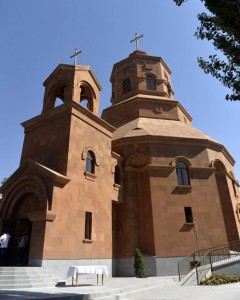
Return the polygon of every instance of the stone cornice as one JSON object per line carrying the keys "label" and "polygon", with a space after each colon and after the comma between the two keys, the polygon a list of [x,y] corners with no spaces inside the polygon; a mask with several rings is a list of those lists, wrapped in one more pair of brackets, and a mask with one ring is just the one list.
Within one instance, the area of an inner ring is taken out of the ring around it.
{"label": "stone cornice", "polygon": [[[83,120],[90,125],[91,125],[100,131],[111,136],[112,134],[116,129],[111,125],[104,120],[95,115],[91,112],[75,102],[71,102],[71,107],[74,109],[70,112],[73,114]],[[90,120],[93,121],[91,124]],[[105,129],[104,131],[102,130]]]}
{"label": "stone cornice", "polygon": [[225,146],[221,144],[211,140],[207,139],[190,138],[178,137],[160,136],[146,135],[146,136],[124,137],[121,138],[112,142],[113,148],[116,146],[123,144],[125,145],[130,144],[132,144],[134,139],[135,144],[137,143],[141,144],[145,143],[149,143],[150,140],[152,144],[153,143],[159,143],[175,145],[187,145],[191,146],[200,147],[202,146],[222,153],[232,165],[236,164],[234,159],[225,147]]}
{"label": "stone cornice", "polygon": [[32,160],[28,160],[27,162],[29,166],[33,167],[34,168],[44,175],[51,179],[55,186],[64,187],[70,180],[69,178],[47,167],[43,165]]}
{"label": "stone cornice", "polygon": [[47,124],[52,122],[58,119],[72,114],[81,119],[90,125],[110,136],[116,129],[108,123],[77,103],[73,101],[67,104],[63,104],[51,110],[41,114],[33,118],[26,121],[21,124],[25,128],[25,133],[38,127],[42,126],[43,124]]}
{"label": "stone cornice", "polygon": [[68,70],[74,73],[77,71],[89,71],[90,74],[92,78],[96,84],[99,90],[100,90],[101,92],[102,88],[95,74],[91,68],[90,66],[73,65],[63,64],[59,64],[54,70],[43,83],[44,86],[46,86],[49,80],[53,77],[55,73],[59,72],[61,70]]}
{"label": "stone cornice", "polygon": [[20,166],[8,179],[5,183],[0,189],[0,192],[4,194],[6,190],[24,174],[26,173],[28,169],[35,170],[37,171],[33,172],[35,171],[29,173],[29,175],[32,175],[32,173],[36,175],[35,172],[38,171],[39,173],[44,175],[44,177],[47,177],[52,181],[53,185],[59,186],[60,187],[64,187],[70,180],[69,178],[51,169],[46,167],[43,165],[36,162],[32,160],[28,159],[25,163]]}
{"label": "stone cornice", "polygon": [[151,96],[151,93],[147,94],[137,94],[125,100],[108,107],[107,108],[103,110],[103,112],[114,109],[117,109],[125,106],[126,105],[131,104],[128,102],[134,103],[138,103],[138,102],[142,104],[145,100],[148,105],[151,103],[158,103],[164,105],[168,105],[171,107],[178,107],[189,120],[191,123],[192,119],[192,118],[184,108],[179,101],[167,98],[159,95],[157,96],[153,94]]}
{"label": "stone cornice", "polygon": [[159,176],[162,177],[168,177],[170,174],[175,168],[175,166],[167,165],[166,165],[149,164],[139,168],[130,166],[126,166],[124,169],[125,172],[131,172],[140,173],[148,170],[149,171],[154,172],[156,171]]}
{"label": "stone cornice", "polygon": [[213,174],[215,170],[215,168],[211,167],[195,167],[189,166],[188,168],[189,172],[189,175],[191,179],[206,179],[210,177]]}
{"label": "stone cornice", "polygon": [[142,51],[135,51],[132,53],[126,58],[114,64],[110,78],[111,83],[112,82],[112,78],[116,67],[118,67],[124,64],[129,61],[131,61],[135,59],[140,59],[146,61],[151,61],[160,62],[166,69],[169,73],[170,74],[171,74],[171,70],[170,69],[165,62],[161,57],[153,56],[148,55],[146,52]]}
{"label": "stone cornice", "polygon": [[36,212],[32,212],[28,214],[28,217],[31,222],[39,221],[52,222],[55,220],[56,216],[56,212],[50,211],[38,211]]}

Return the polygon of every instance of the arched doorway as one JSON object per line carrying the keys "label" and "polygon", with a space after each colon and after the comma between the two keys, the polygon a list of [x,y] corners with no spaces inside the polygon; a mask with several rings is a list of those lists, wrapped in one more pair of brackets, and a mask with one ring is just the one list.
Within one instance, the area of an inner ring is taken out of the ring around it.
{"label": "arched doorway", "polygon": [[32,264],[33,260],[37,261],[38,265],[40,264],[43,256],[43,252],[46,222],[45,217],[48,206],[48,199],[45,185],[37,176],[29,175],[25,175],[14,181],[8,186],[4,192],[4,201],[0,213],[2,229],[9,232],[11,236],[10,243],[8,265],[16,265],[18,261],[17,257],[19,240],[23,233],[26,233],[28,240],[26,252],[23,262],[24,265]]}
{"label": "arched doorway", "polygon": [[29,214],[40,210],[40,204],[39,206],[38,196],[32,192],[28,192],[21,196],[15,204],[12,211],[11,218],[12,223],[13,222],[14,226],[12,229],[12,235],[10,247],[10,265],[16,265],[20,263],[18,257],[18,248],[20,240],[22,235],[25,234],[27,237],[26,249],[24,249],[24,256],[21,265],[28,265],[29,250],[31,243],[32,223],[29,219]]}

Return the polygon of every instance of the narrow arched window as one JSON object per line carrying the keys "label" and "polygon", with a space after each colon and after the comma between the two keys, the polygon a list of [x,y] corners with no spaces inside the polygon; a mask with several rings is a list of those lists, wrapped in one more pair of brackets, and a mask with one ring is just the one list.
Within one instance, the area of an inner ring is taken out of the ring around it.
{"label": "narrow arched window", "polygon": [[123,93],[127,93],[127,92],[131,91],[131,81],[129,78],[127,80],[126,78],[123,82]]}
{"label": "narrow arched window", "polygon": [[189,186],[190,184],[189,178],[187,165],[183,162],[182,161],[178,161],[176,164],[176,168],[178,183],[178,185],[184,185]]}
{"label": "narrow arched window", "polygon": [[151,76],[147,76],[146,79],[146,88],[149,90],[156,90],[155,79]]}
{"label": "narrow arched window", "polygon": [[167,92],[170,97],[171,95],[171,87],[169,83],[167,85]]}
{"label": "narrow arched window", "polygon": [[92,212],[87,212],[86,210],[85,215],[85,239],[91,240],[92,234]]}
{"label": "narrow arched window", "polygon": [[120,167],[116,165],[115,167],[114,178],[114,183],[118,185],[121,185],[121,172]]}
{"label": "narrow arched window", "polygon": [[95,156],[93,152],[92,151],[88,151],[87,153],[86,164],[86,172],[93,174],[95,174]]}
{"label": "narrow arched window", "polygon": [[235,197],[237,194],[236,186],[235,185],[236,183],[234,179],[232,179],[232,184]]}

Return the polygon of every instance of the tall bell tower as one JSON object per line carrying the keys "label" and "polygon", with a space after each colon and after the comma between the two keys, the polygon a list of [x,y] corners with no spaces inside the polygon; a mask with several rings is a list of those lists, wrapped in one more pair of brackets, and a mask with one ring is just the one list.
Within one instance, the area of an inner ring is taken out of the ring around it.
{"label": "tall bell tower", "polygon": [[86,259],[96,260],[94,264],[99,263],[99,259],[104,259],[104,264],[108,264],[110,270],[112,251],[112,241],[111,230],[112,226],[111,211],[114,190],[113,185],[113,173],[115,160],[112,156],[111,145],[112,134],[115,129],[98,116],[100,92],[101,87],[92,69],[88,66],[60,64],[43,83],[45,87],[42,110],[40,114],[23,123],[25,134],[20,165],[18,169],[9,179],[4,191],[5,196],[4,205],[1,211],[2,223],[12,222],[11,234],[18,240],[16,229],[19,220],[26,219],[31,229],[31,238],[29,254],[29,264],[35,266],[44,266],[55,269],[57,264],[63,272],[70,260],[74,259],[78,265],[84,264]]}
{"label": "tall bell tower", "polygon": [[[43,83],[45,89],[43,101],[43,106],[41,114],[27,121],[22,124],[25,129],[25,136],[21,160],[22,165],[27,159],[31,159],[40,163],[54,170],[63,174],[67,174],[67,169],[69,158],[69,154],[75,142],[71,140],[72,133],[74,129],[72,124],[83,122],[83,119],[93,119],[97,124],[104,123],[98,116],[99,106],[99,102],[101,87],[92,69],[88,66],[60,64]],[[81,105],[83,102],[85,105]]]}

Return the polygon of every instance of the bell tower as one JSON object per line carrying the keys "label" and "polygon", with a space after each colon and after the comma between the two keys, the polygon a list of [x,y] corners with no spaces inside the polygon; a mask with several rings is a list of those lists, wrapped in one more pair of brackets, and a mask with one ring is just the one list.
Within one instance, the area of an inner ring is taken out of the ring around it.
{"label": "bell tower", "polygon": [[[45,88],[43,102],[42,112],[37,116],[27,121],[22,124],[25,130],[25,136],[21,159],[21,164],[30,159],[37,162],[62,174],[67,174],[67,169],[69,164],[70,154],[73,148],[79,146],[75,140],[76,134],[76,127],[79,132],[79,139],[81,140],[85,133],[85,124],[88,124],[88,131],[92,128],[103,126],[103,121],[98,117],[101,86],[92,70],[89,66],[73,65],[60,64],[43,83]],[[90,125],[90,119],[94,124]],[[95,143],[89,142],[90,146]],[[88,140],[84,136],[85,141]]]}
{"label": "bell tower", "polygon": [[70,65],[60,64],[45,81],[43,84],[45,86],[45,90],[42,114],[54,108],[56,103],[56,100],[59,99],[65,104],[70,103],[73,101],[79,104],[86,100],[86,108],[92,112],[93,114],[98,115],[99,107],[99,94],[101,90],[101,87],[95,75],[90,67],[86,66],[74,65]]}

